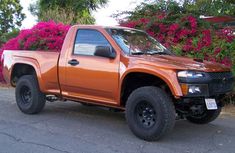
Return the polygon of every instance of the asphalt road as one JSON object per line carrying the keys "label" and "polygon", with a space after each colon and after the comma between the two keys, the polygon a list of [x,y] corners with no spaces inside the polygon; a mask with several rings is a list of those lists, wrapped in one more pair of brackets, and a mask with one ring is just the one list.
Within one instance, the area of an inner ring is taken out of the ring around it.
{"label": "asphalt road", "polygon": [[208,125],[195,125],[183,120],[176,122],[175,128],[171,134],[158,142],[145,142],[135,137],[129,130],[125,121],[124,114],[112,112],[104,108],[96,107],[83,106],[78,103],[68,102],[63,102],[47,103],[47,104],[43,112],[37,115],[26,115],[20,112],[16,105],[14,97],[14,89],[0,88],[0,153],[235,153],[235,117],[229,116],[220,116],[220,118]]}

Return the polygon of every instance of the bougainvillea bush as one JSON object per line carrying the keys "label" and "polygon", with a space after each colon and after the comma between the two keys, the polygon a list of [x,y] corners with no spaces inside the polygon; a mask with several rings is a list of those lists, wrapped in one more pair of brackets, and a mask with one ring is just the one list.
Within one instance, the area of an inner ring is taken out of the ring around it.
{"label": "bougainvillea bush", "polygon": [[164,45],[169,48],[177,54],[183,56],[187,56],[195,58],[198,58],[214,62],[218,62],[230,67],[232,67],[235,75],[235,36],[232,29],[228,28],[223,28],[209,23],[195,15],[188,13],[180,12],[179,6],[175,9],[169,10],[172,4],[168,4],[168,8],[163,9],[161,5],[148,5],[143,7],[136,11],[126,20],[120,20],[120,25],[122,26],[140,29],[144,30],[159,41]]}
{"label": "bougainvillea bush", "polygon": [[230,67],[234,64],[235,60],[235,37],[233,33],[232,29],[227,28],[216,30],[212,27],[207,28],[203,28],[199,26],[200,19],[190,15],[180,18],[179,22],[172,23],[168,24],[163,22],[167,15],[159,16],[155,15],[159,20],[152,22],[151,18],[141,18],[137,20],[132,21],[122,22],[121,25],[127,27],[143,29],[149,34],[154,37],[164,45],[172,50],[179,55],[187,56],[197,58],[208,60],[214,62],[219,62],[225,65]]}
{"label": "bougainvillea bush", "polygon": [[[40,22],[30,29],[21,30],[18,36],[10,40],[0,48],[0,57],[1,57],[3,50],[31,50],[35,51],[39,50],[44,51],[59,51],[61,50],[64,39],[70,27],[70,25],[65,25],[61,23],[55,23],[54,21],[50,21],[48,22]],[[0,81],[3,81],[2,72],[2,67],[0,64]]]}

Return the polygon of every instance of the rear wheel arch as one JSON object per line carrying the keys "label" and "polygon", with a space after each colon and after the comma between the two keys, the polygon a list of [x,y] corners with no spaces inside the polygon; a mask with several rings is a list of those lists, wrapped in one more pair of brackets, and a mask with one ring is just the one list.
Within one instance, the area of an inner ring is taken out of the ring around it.
{"label": "rear wheel arch", "polygon": [[[23,76],[28,75],[33,75],[37,78],[41,77],[40,76],[40,75],[37,71],[36,67],[35,66],[31,64],[21,63],[15,63],[13,67],[12,68],[10,81],[11,85],[15,87],[17,82],[19,79],[20,78]],[[38,81],[40,81],[39,79]],[[39,84],[40,86],[40,83]]]}
{"label": "rear wheel arch", "polygon": [[121,82],[120,95],[120,105],[125,107],[125,105],[129,95],[136,89],[145,86],[154,86],[159,87],[163,89],[169,94],[174,96],[174,92],[170,87],[169,83],[162,79],[162,78],[151,73],[135,72],[130,72],[124,76]]}

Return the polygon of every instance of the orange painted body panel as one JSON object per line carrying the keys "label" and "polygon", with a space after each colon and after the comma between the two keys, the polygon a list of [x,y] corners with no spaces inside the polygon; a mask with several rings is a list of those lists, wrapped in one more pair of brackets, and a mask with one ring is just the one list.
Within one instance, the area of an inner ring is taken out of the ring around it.
{"label": "orange painted body panel", "polygon": [[[138,72],[151,74],[162,79],[169,87],[173,95],[177,98],[183,96],[177,77],[177,71],[182,70],[193,70],[209,72],[216,72],[229,71],[230,69],[220,64],[216,64],[204,61],[205,62],[197,62],[189,58],[165,55],[125,55],[121,49],[103,27],[99,26],[73,26],[67,34],[60,54],[56,52],[47,52],[19,51],[21,52],[13,51],[4,51],[4,58],[8,60],[4,62],[4,76],[7,82],[10,82],[11,71],[14,65],[18,63],[22,63],[32,65],[36,71],[41,91],[48,94],[55,94],[67,99],[78,101],[87,101],[98,104],[110,106],[119,107],[121,103],[120,98],[122,82],[129,73]],[[102,33],[112,46],[116,52],[116,59],[111,59],[95,56],[73,55],[73,47],[76,35],[78,29],[91,29],[96,30]],[[68,60],[75,59],[79,61],[79,65],[75,66],[68,65]]]}

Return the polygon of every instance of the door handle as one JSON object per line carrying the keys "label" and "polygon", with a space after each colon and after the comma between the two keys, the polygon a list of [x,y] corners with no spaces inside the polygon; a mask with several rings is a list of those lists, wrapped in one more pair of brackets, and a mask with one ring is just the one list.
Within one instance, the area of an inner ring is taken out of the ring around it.
{"label": "door handle", "polygon": [[79,63],[80,62],[75,59],[71,59],[73,60],[69,60],[68,63],[69,64],[73,66],[75,66],[79,64]]}

